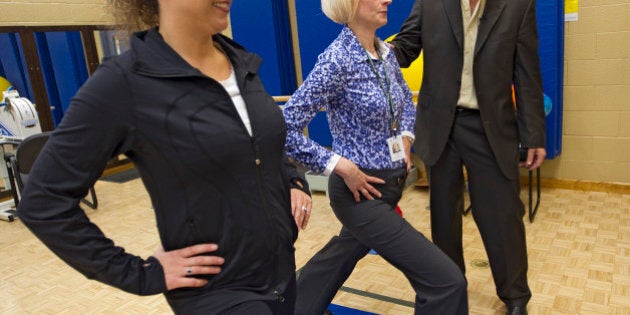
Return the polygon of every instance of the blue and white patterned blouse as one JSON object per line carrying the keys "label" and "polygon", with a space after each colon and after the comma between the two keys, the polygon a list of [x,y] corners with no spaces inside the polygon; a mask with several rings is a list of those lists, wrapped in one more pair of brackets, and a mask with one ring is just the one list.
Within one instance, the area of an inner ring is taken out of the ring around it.
{"label": "blue and white patterned blouse", "polygon": [[[394,135],[391,129],[391,113],[387,98],[371,65],[366,52],[352,31],[346,25],[339,35],[319,57],[317,63],[304,82],[285,105],[283,111],[287,124],[288,131],[286,144],[287,154],[313,171],[330,173],[329,163],[336,163],[339,158],[334,155],[340,155],[355,163],[358,167],[368,169],[393,169],[405,166],[403,159],[392,163],[386,139]],[[402,76],[398,62],[388,45],[379,40],[382,61],[378,59],[371,59],[379,74],[382,85],[386,86],[384,72],[387,69],[394,109],[400,123],[399,134],[413,136],[415,117],[415,109],[410,91]],[[316,142],[304,136],[303,130],[320,110],[325,110],[333,139],[332,152],[323,147]],[[382,62],[388,63],[385,68]]]}

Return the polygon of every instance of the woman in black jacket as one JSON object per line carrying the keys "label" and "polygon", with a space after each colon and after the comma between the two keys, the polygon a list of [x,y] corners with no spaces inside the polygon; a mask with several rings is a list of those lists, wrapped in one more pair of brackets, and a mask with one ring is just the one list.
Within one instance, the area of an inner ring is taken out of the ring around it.
{"label": "woman in black jacket", "polygon": [[[282,114],[273,99],[266,93],[257,73],[261,60],[218,32],[227,28],[231,0],[157,1],[109,0],[115,14],[137,25],[154,26],[148,30],[133,34],[129,51],[105,61],[78,92],[60,124],[42,151],[33,169],[18,209],[19,217],[54,253],[87,277],[141,295],[164,293],[175,313],[217,314],[221,313],[292,314],[295,297],[295,276],[294,247],[298,227],[305,228],[311,205],[306,184],[288,162],[284,153],[286,129]],[[108,160],[123,153],[135,164],[152,199],[162,247],[146,260],[128,253],[103,235],[79,207],[79,201],[100,176]]]}

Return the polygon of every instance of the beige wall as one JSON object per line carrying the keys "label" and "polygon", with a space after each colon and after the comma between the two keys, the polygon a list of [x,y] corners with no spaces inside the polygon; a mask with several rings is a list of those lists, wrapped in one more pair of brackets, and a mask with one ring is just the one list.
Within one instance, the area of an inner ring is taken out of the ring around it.
{"label": "beige wall", "polygon": [[[106,13],[105,6],[108,0],[39,0],[35,1],[31,0],[0,0],[0,26],[4,26],[27,25],[31,26],[44,25],[71,25],[88,24],[105,25],[113,23],[110,16]],[[231,28],[229,28],[224,32],[227,36],[231,36]]]}
{"label": "beige wall", "polygon": [[65,25],[88,24],[109,24],[108,18],[104,12],[104,5],[107,0],[39,0],[35,1],[31,0],[0,0],[0,26],[7,25]]}
{"label": "beige wall", "polygon": [[[541,170],[542,177],[575,180],[630,183],[630,0],[579,0],[579,21],[565,23],[566,37],[565,45],[563,151],[556,159],[546,161]],[[40,0],[36,1],[16,0],[10,1],[0,0],[0,25],[87,24],[109,24],[103,9],[106,0]]]}
{"label": "beige wall", "polygon": [[563,134],[563,146],[562,153],[557,159],[546,161],[540,176],[554,178],[593,181],[630,183],[630,0],[579,0],[579,21],[565,23],[565,48]]}

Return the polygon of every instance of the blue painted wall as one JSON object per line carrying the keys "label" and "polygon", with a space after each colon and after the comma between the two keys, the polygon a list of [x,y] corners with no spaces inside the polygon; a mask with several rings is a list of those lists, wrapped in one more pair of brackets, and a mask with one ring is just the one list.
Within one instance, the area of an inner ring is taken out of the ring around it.
{"label": "blue painted wall", "polygon": [[79,32],[50,32],[36,34],[36,40],[41,63],[49,101],[55,126],[60,122],[69,104],[71,99],[88,77],[86,62],[83,52],[81,37]]}
{"label": "blue painted wall", "polygon": [[[88,78],[86,62],[83,52],[82,42],[79,32],[44,32],[35,34],[35,38],[45,83],[54,124],[58,125],[72,97],[78,89]],[[18,33],[0,33],[0,76],[7,78],[22,97],[34,101],[31,86]]]}
{"label": "blue painted wall", "polygon": [[19,35],[12,33],[0,33],[0,76],[5,77],[12,85],[15,90],[17,90],[20,96],[33,100],[31,88],[27,70],[23,56]]}
{"label": "blue painted wall", "polygon": [[286,1],[268,0],[258,0],[254,1],[236,1],[232,3],[231,13],[232,33],[234,40],[250,51],[260,55],[263,59],[263,63],[260,69],[259,73],[268,93],[276,96],[289,95],[296,89],[295,70],[293,58],[290,29],[288,5]]}
{"label": "blue painted wall", "polygon": [[564,39],[564,1],[537,1],[537,12],[539,43],[539,51],[543,81],[543,89],[546,96],[548,96],[546,107],[552,111],[548,112],[546,121],[547,127],[546,133],[547,137],[547,158],[553,159],[561,154],[562,148],[562,125],[563,91],[563,79]]}

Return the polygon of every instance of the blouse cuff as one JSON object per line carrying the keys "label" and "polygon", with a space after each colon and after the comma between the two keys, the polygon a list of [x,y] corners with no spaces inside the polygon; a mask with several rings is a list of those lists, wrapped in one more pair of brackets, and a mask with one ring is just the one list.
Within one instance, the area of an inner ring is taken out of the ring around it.
{"label": "blouse cuff", "polygon": [[408,137],[412,144],[415,140],[415,136],[412,132],[408,131],[402,131],[401,135],[404,136]]}
{"label": "blouse cuff", "polygon": [[337,164],[341,158],[341,156],[337,154],[333,154],[333,155],[330,159],[323,173],[325,176],[329,176],[333,171]]}

